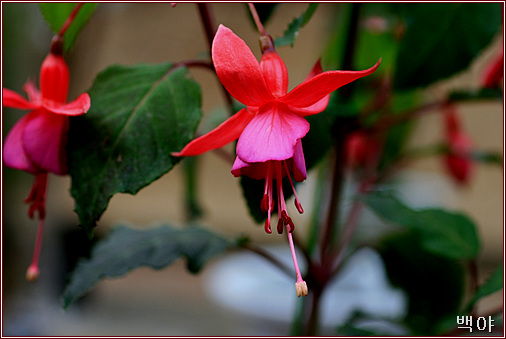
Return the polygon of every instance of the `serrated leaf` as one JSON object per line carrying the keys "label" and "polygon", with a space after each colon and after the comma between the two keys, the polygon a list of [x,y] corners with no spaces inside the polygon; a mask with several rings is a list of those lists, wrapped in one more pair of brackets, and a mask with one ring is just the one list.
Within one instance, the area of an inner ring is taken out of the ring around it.
{"label": "serrated leaf", "polygon": [[237,246],[235,243],[207,230],[197,227],[190,227],[179,229],[165,225],[156,228],[145,230],[134,229],[122,226],[116,227],[105,239],[101,241],[93,248],[90,259],[83,260],[78,263],[63,294],[63,307],[67,308],[71,303],[89,291],[101,280],[108,278],[116,278],[124,275],[132,270],[142,267],[150,267],[154,269],[161,269],[171,264],[179,258],[186,258],[188,270],[193,273],[198,273],[205,263],[212,258]]}
{"label": "serrated leaf", "polygon": [[[53,32],[57,35],[76,5],[76,3],[40,3],[39,5],[44,18],[49,24]],[[64,35],[64,51],[68,52],[73,46],[78,35],[93,13],[97,5],[96,3],[84,3],[68,29]]]}
{"label": "serrated leaf", "polygon": [[199,85],[189,77],[188,69],[167,63],[158,65],[112,66],[99,74],[89,92],[91,99],[91,109],[87,114],[71,119],[68,144],[69,170],[72,181],[71,192],[76,204],[75,209],[81,224],[89,234],[97,221],[105,210],[111,197],[117,193],[127,193],[134,194],[173,168],[180,158],[172,157],[171,152],[178,151],[192,139],[201,117],[201,95]]}
{"label": "serrated leaf", "polygon": [[437,81],[448,77],[467,68],[475,57],[490,43],[492,39],[499,31],[502,21],[501,3],[424,3],[422,4],[405,4],[407,16],[406,20],[407,26],[398,54],[395,67],[394,88],[401,90],[427,86]]}
{"label": "serrated leaf", "polygon": [[282,37],[276,38],[274,42],[276,47],[286,46],[289,45],[293,46],[295,42],[297,36],[301,28],[305,26],[309,21],[314,13],[319,4],[315,3],[311,3],[305,11],[298,17],[293,20],[285,31]]}
{"label": "serrated leaf", "polygon": [[465,215],[458,213],[450,212],[440,209],[427,209],[415,210],[405,205],[390,192],[373,192],[359,198],[362,201],[380,217],[385,220],[399,226],[414,230],[419,233],[421,239],[421,243],[425,250],[437,255],[452,259],[471,259],[476,257],[480,248],[480,243],[476,228],[473,222]]}
{"label": "serrated leaf", "polygon": [[485,283],[480,286],[471,299],[467,305],[465,313],[469,313],[477,302],[481,299],[491,294],[503,289],[504,284],[503,280],[504,272],[502,264],[500,267],[498,267],[486,281]]}

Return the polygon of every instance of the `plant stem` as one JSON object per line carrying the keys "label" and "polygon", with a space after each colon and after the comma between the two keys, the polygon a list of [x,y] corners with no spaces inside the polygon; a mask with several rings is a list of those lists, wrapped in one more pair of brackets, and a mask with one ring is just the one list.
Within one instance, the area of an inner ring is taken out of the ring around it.
{"label": "plant stem", "polygon": [[259,32],[262,36],[266,36],[267,34],[265,29],[260,19],[255,7],[253,3],[248,3],[248,6],[250,10],[251,14]]}
{"label": "plant stem", "polygon": [[[216,26],[214,18],[212,14],[211,7],[209,3],[199,3],[197,4],[200,16],[205,33],[208,45],[209,51],[209,55],[212,56],[212,45],[214,37],[216,30]],[[220,86],[224,95],[229,113],[229,115],[233,115],[235,112],[233,100],[229,92],[220,83]]]}
{"label": "plant stem", "polygon": [[63,36],[77,15],[79,11],[84,4],[85,3],[77,3],[76,5],[69,16],[65,22],[62,26],[58,34],[59,36],[63,38]]}
{"label": "plant stem", "polygon": [[215,35],[216,27],[209,3],[197,3],[203,27],[205,32],[209,50],[211,52],[214,35]]}
{"label": "plant stem", "polygon": [[293,279],[293,270],[280,261],[276,258],[261,248],[252,244],[248,243],[244,244],[242,247],[263,257],[266,259],[275,266],[277,267],[288,276]]}
{"label": "plant stem", "polygon": [[[335,226],[339,219],[340,206],[339,205],[344,177],[344,143],[352,125],[353,127],[356,119],[350,120],[342,117],[341,121],[335,123],[336,129],[334,143],[334,155],[332,161],[332,177],[330,202],[327,215],[320,239],[320,265],[309,261],[307,278],[310,288],[311,302],[305,302],[303,307],[307,308],[303,314],[308,312],[307,321],[304,331],[304,335],[316,335],[319,325],[319,309],[322,295],[328,282],[331,277],[332,267],[331,257],[326,257],[333,245],[334,232]],[[342,69],[352,69],[358,30],[358,24],[360,5],[359,3],[352,4],[345,45]],[[349,84],[340,89],[340,99],[345,102],[349,100],[352,95],[353,88]]]}

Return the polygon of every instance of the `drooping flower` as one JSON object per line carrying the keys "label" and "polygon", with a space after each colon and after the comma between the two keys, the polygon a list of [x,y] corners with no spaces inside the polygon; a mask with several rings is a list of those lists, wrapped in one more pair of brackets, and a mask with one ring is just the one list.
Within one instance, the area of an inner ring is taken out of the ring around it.
{"label": "drooping flower", "polygon": [[192,141],[174,156],[194,156],[223,146],[237,139],[236,159],[231,171],[236,176],[244,175],[259,180],[265,180],[264,189],[264,196],[260,204],[263,211],[268,212],[264,230],[271,234],[271,214],[274,210],[274,191],[276,191],[278,220],[277,229],[280,234],[286,226],[297,276],[296,289],[298,296],[307,295],[307,287],[301,276],[296,259],[293,244],[292,233],[294,225],[287,212],[282,187],[282,179],[288,177],[292,186],[298,211],[302,213],[303,209],[296,195],[292,179],[299,182],[306,180],[306,169],[301,139],[308,133],[310,126],[305,116],[321,113],[327,106],[330,93],[342,86],[357,79],[373,73],[379,65],[380,61],[372,68],[362,71],[331,71],[323,72],[318,61],[304,82],[288,92],[288,76],[286,65],[276,52],[269,36],[261,36],[262,56],[259,64],[246,43],[225,26],[220,25],[215,36],[212,47],[212,58],[218,78],[225,88],[233,97],[246,106],[212,131]]}
{"label": "drooping flower", "polygon": [[29,100],[11,90],[3,88],[3,106],[31,111],[15,124],[8,134],[4,142],[3,159],[6,166],[25,171],[35,175],[33,187],[26,201],[30,206],[28,213],[31,219],[37,211],[39,220],[39,229],[32,262],[27,272],[27,279],[31,281],[36,279],[38,275],[38,261],[42,239],[45,215],[45,201],[48,173],[63,175],[68,173],[66,151],[66,144],[69,121],[67,117],[81,115],[87,112],[90,107],[90,97],[86,92],[73,101],[67,104],[67,98],[69,86],[69,71],[66,63],[59,51],[59,45],[63,41],[55,41],[52,46],[52,50],[42,63],[39,82],[40,92],[31,80],[25,84],[23,88]]}
{"label": "drooping flower", "polygon": [[473,169],[473,163],[469,156],[472,149],[473,143],[471,139],[461,128],[457,113],[454,106],[450,104],[445,109],[444,115],[445,127],[445,142],[448,148],[448,152],[444,158],[444,163],[447,170],[453,179],[460,184],[467,184],[471,176]]}

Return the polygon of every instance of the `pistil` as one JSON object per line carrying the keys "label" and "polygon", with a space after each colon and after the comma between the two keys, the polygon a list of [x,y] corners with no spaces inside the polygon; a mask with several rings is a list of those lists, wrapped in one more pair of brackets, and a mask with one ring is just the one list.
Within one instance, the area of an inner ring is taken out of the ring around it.
{"label": "pistil", "polygon": [[36,174],[32,188],[29,195],[25,201],[25,202],[30,204],[28,215],[32,219],[37,211],[39,221],[37,234],[32,261],[26,272],[26,279],[29,281],[34,281],[38,278],[39,272],[39,261],[42,244],[45,220],[45,206],[47,182],[48,175],[47,172],[45,173]]}

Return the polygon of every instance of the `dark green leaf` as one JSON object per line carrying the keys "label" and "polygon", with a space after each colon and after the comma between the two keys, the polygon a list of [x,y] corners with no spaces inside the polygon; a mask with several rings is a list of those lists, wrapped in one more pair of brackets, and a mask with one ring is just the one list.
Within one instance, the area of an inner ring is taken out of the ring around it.
{"label": "dark green leaf", "polygon": [[[40,3],[39,5],[44,18],[49,24],[53,32],[57,35],[76,5],[76,3]],[[85,3],[79,11],[72,23],[64,35],[64,51],[68,51],[72,48],[79,33],[93,13],[96,7],[97,3]]]}
{"label": "dark green leaf", "polygon": [[480,243],[476,228],[472,221],[463,214],[450,212],[440,209],[427,209],[415,210],[405,205],[390,192],[374,192],[359,198],[379,216],[383,219],[396,225],[408,228],[416,231],[420,236],[421,243],[424,249],[434,254],[451,259],[469,259],[477,257],[480,247]]}
{"label": "dark green leaf", "polygon": [[497,268],[484,284],[480,286],[468,304],[465,314],[469,313],[474,306],[480,299],[498,291],[503,289],[503,274],[504,276],[503,265]]}
{"label": "dark green leaf", "polygon": [[180,229],[166,226],[145,230],[138,230],[121,226],[116,228],[103,240],[98,243],[93,249],[90,259],[82,260],[77,266],[63,294],[63,308],[67,307],[73,302],[93,288],[96,283],[103,279],[120,277],[132,270],[145,266],[155,269],[161,269],[171,264],[176,260],[182,257],[186,258],[188,271],[196,274],[208,260],[228,250],[237,247],[235,243],[199,227],[191,227]]}
{"label": "dark green leaf", "polygon": [[306,11],[304,12],[298,17],[293,20],[285,31],[283,36],[275,39],[274,43],[276,47],[286,46],[289,45],[293,46],[295,42],[297,36],[301,28],[305,26],[309,21],[314,13],[319,4],[316,3],[310,3]]}
{"label": "dark green leaf", "polygon": [[387,273],[392,284],[403,289],[408,297],[408,307],[406,316],[403,320],[403,324],[411,329],[410,335],[431,336],[441,334],[441,330],[446,330],[447,318],[457,316],[465,291],[465,269],[463,264],[454,260],[436,255],[426,248],[418,232],[413,228],[399,234],[390,235],[380,241],[378,250],[383,259]]}
{"label": "dark green leaf", "polygon": [[395,70],[394,85],[396,89],[403,90],[426,86],[434,82],[448,77],[467,68],[471,62],[491,41],[498,32],[502,21],[501,3],[424,3],[422,4],[405,4],[406,10],[406,31],[397,57]]}
{"label": "dark green leaf", "polygon": [[179,150],[192,139],[201,117],[201,95],[199,85],[191,79],[186,68],[173,66],[169,63],[156,65],[113,66],[100,73],[89,93],[91,98],[91,109],[87,114],[71,119],[68,147],[70,175],[72,179],[71,192],[76,202],[76,210],[81,224],[89,233],[106,208],[111,197],[117,193],[127,193],[134,194],[173,168],[180,159],[169,155]]}

